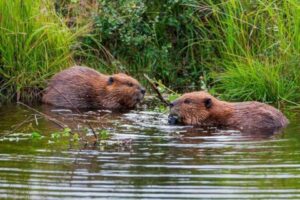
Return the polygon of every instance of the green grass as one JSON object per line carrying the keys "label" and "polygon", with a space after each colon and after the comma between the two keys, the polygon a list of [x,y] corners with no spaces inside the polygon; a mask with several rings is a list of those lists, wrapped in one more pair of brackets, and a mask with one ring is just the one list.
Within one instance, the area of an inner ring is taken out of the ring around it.
{"label": "green grass", "polygon": [[[10,1],[0,0],[0,81],[1,99],[10,99],[15,96],[30,97],[27,88],[43,87],[46,80],[54,73],[71,64],[73,57],[78,64],[87,65],[105,73],[112,73],[120,71],[125,71],[138,78],[143,84],[147,84],[142,75],[145,73],[173,89],[180,92],[198,90],[205,85],[212,92],[227,100],[241,101],[246,100],[253,100],[262,101],[279,105],[284,104],[298,105],[300,100],[300,2],[296,0],[261,0],[257,1],[215,0],[155,0],[151,1],[143,0],[126,0],[120,1],[102,0],[94,1],[56,0],[56,14],[53,1],[31,0],[20,0]],[[83,26],[88,26],[90,31],[80,37],[76,37],[71,33],[70,28],[77,36]]]}
{"label": "green grass", "polygon": [[300,98],[299,87],[299,80],[298,73],[293,74],[291,73],[285,75],[285,65],[269,65],[266,63],[261,63],[255,62],[246,64],[241,62],[236,63],[231,63],[231,66],[227,67],[225,72],[217,75],[220,81],[215,87],[215,89],[222,92],[222,97],[229,100],[233,100],[237,101],[242,100],[257,100],[270,103],[277,103],[286,102],[284,103],[298,102]]}
{"label": "green grass", "polygon": [[246,1],[227,1],[217,5],[209,1],[213,20],[209,22],[213,29],[216,40],[221,41],[217,46],[220,55],[215,64],[218,66],[212,72],[215,81],[214,90],[218,91],[225,98],[231,100],[255,100],[273,103],[299,103],[300,99],[300,73],[299,69],[300,59],[300,2],[295,0],[281,1],[267,1],[263,0],[254,2]]}
{"label": "green grass", "polygon": [[[255,1],[233,1],[192,0],[164,1],[126,0],[118,2],[103,0],[99,0],[99,12],[93,12],[94,29],[91,35],[83,39],[83,43],[88,46],[85,50],[88,54],[81,56],[80,60],[102,71],[114,72],[120,70],[126,71],[138,77],[142,77],[141,74],[146,73],[150,76],[162,81],[165,85],[182,92],[201,89],[200,75],[204,77],[205,85],[209,86],[211,92],[220,94],[224,98],[228,100],[255,100],[279,104],[283,102],[297,104],[300,100],[299,90],[300,82],[299,78],[300,48],[300,3],[296,0],[281,1],[277,0],[269,1],[265,0]],[[71,5],[76,7],[76,2]]]}
{"label": "green grass", "polygon": [[0,100],[25,99],[29,100],[35,97],[39,88],[43,88],[45,84],[45,80],[49,78],[54,73],[70,65],[72,58],[71,46],[74,42],[74,36],[62,21],[61,19],[56,16],[53,6],[50,1],[40,0],[16,0],[10,1],[4,0],[0,0],[0,89]]}

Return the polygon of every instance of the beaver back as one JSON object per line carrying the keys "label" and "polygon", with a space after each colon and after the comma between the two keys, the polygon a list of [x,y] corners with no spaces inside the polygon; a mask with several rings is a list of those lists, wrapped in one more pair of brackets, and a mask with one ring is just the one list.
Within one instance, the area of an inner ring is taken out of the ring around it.
{"label": "beaver back", "polygon": [[283,115],[284,114],[272,106],[259,102],[252,101],[248,102],[234,103],[232,104],[234,108],[234,112],[231,118],[229,118],[227,123],[229,127],[233,127],[237,128],[243,132],[247,132],[258,133],[260,132],[265,133],[274,133],[279,131],[283,128],[286,127],[289,122],[287,118]]}
{"label": "beaver back", "polygon": [[84,67],[75,66],[61,72],[55,75],[50,81],[44,93],[42,101],[45,103],[47,103],[61,107],[72,108],[83,108],[98,107],[100,102],[96,98],[101,95],[101,91],[103,92],[108,77],[90,68]]}
{"label": "beaver back", "polygon": [[109,76],[102,74],[93,69],[86,67],[76,66],[65,70],[55,75],[50,81],[46,89],[42,100],[43,102],[61,107],[74,108],[94,108],[117,109],[130,109],[132,108],[143,99],[145,93],[145,89],[141,87],[138,81],[128,75],[120,73]]}

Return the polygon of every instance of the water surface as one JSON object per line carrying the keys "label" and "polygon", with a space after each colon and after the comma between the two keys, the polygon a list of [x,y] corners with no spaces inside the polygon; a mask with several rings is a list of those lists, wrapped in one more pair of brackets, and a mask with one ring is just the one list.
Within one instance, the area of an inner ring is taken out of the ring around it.
{"label": "water surface", "polygon": [[[206,130],[189,127],[167,125],[167,115],[156,112],[143,110],[120,114],[111,113],[104,111],[85,112],[81,114],[67,110],[60,110],[42,106],[36,106],[35,108],[57,118],[70,126],[73,131],[86,129],[89,134],[87,122],[96,129],[107,129],[112,136],[104,143],[93,147],[92,142],[85,146],[81,143],[64,138],[55,141],[50,134],[60,129],[57,125],[18,105],[7,105],[0,108],[0,198],[23,199],[77,199],[81,198],[112,199],[241,199],[300,199],[300,131],[299,118],[295,117],[287,129],[283,133],[275,135],[245,135],[235,131],[211,129]],[[36,140],[32,139],[28,136],[15,135],[3,137],[13,132],[18,133],[30,133],[37,130],[46,137]]]}

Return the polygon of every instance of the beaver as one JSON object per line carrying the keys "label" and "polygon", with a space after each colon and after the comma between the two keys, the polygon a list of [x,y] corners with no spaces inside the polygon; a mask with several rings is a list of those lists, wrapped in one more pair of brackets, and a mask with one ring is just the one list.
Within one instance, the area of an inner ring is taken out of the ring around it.
{"label": "beaver", "polygon": [[232,129],[238,130],[242,132],[253,133],[251,132],[260,133],[274,133],[279,131],[283,128],[286,127],[289,122],[287,118],[277,109],[269,105],[255,101],[231,103],[229,102],[219,100],[208,93],[203,91],[198,92],[193,92],[185,94],[170,104],[170,113],[168,120],[170,124],[178,124],[205,126],[211,126]]}
{"label": "beaver", "polygon": [[125,74],[121,73],[115,74],[110,76],[102,74],[93,69],[82,66],[75,66],[64,70],[53,76],[48,85],[42,98],[42,102],[65,108],[101,108],[113,110],[118,109],[132,109],[142,100],[145,94],[145,89],[141,86],[137,80]]}

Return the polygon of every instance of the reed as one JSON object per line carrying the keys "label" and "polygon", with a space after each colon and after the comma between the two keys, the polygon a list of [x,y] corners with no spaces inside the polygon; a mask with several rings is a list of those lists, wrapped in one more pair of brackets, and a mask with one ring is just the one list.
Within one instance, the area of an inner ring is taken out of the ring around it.
{"label": "reed", "polygon": [[[300,73],[299,69],[300,59],[300,6],[299,1],[294,0],[282,1],[230,1],[218,4],[216,4],[212,1],[207,2],[209,7],[212,20],[209,21],[209,26],[213,32],[214,37],[217,42],[215,47],[219,54],[214,65],[219,66],[210,71],[215,82],[214,86],[214,90],[222,94],[221,96],[227,99],[234,100],[256,100],[279,104],[282,102],[296,104],[300,102]],[[201,26],[200,29],[207,30],[206,27]],[[200,9],[202,5],[198,5]]]}
{"label": "reed", "polygon": [[43,88],[47,79],[56,72],[70,65],[72,58],[72,52],[70,48],[75,40],[74,36],[59,17],[56,14],[51,1],[45,0],[16,0],[10,1],[4,0],[0,0],[0,90],[0,99],[6,101],[16,99],[24,99],[31,100],[38,94],[39,88]]}
{"label": "reed", "polygon": [[[79,64],[90,66],[102,72],[111,73],[122,71],[128,72],[146,85],[142,75],[147,74],[171,88],[180,92],[198,90],[204,87],[228,100],[255,100],[273,103],[278,105],[287,104],[299,105],[300,99],[300,4],[298,0],[281,1],[277,0],[243,1],[229,0],[225,1],[207,0],[155,0],[151,1],[141,0],[126,0],[122,1],[100,0],[81,1],[77,0],[57,0],[55,4],[49,0],[16,0],[12,1],[0,0],[0,83],[1,99],[11,99],[16,96],[20,98],[34,96],[35,92],[26,88],[43,88],[46,79],[59,70],[69,65],[73,59]],[[83,26],[89,26],[89,30],[79,37],[75,37]]]}

